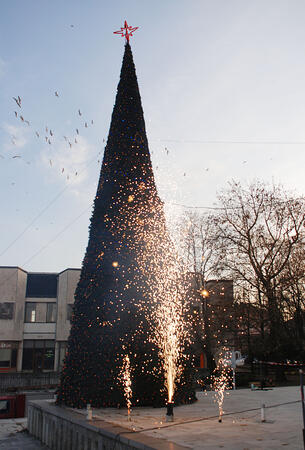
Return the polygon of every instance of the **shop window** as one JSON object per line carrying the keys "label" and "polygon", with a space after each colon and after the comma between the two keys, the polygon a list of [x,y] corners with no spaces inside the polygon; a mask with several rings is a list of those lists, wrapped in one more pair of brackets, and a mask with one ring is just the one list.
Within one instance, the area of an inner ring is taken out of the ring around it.
{"label": "shop window", "polygon": [[0,349],[0,368],[8,368],[10,367],[11,355],[11,349]]}
{"label": "shop window", "polygon": [[54,368],[55,342],[51,340],[25,340],[23,347],[23,358],[22,369],[37,372],[44,370],[53,370]]}
{"label": "shop window", "polygon": [[33,370],[33,363],[34,345],[34,341],[25,340],[23,344],[23,351],[22,366],[22,370]]}
{"label": "shop window", "polygon": [[54,370],[54,364],[55,348],[54,341],[45,341],[44,363],[44,367],[42,367],[46,370]]}
{"label": "shop window", "polygon": [[0,369],[3,369],[16,368],[17,362],[17,348],[14,348],[16,344],[12,343],[14,344],[7,343],[5,348],[0,348]]}
{"label": "shop window", "polygon": [[3,320],[12,320],[14,315],[14,303],[12,302],[4,302],[0,303],[0,319]]}

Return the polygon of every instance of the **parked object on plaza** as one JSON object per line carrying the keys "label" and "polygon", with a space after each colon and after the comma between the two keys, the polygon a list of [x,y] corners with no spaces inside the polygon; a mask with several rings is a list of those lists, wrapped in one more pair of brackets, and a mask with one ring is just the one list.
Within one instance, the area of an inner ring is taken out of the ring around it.
{"label": "parked object on plaza", "polygon": [[25,394],[16,394],[18,395],[1,396],[0,399],[0,419],[19,418],[24,417],[25,411]]}

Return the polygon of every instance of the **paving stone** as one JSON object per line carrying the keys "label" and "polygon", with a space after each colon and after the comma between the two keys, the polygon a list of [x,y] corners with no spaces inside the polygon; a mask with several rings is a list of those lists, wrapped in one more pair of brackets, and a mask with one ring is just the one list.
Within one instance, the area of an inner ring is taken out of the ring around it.
{"label": "paving stone", "polygon": [[40,441],[29,435],[27,431],[15,433],[13,435],[4,439],[0,441],[0,450],[37,450],[48,449],[48,447],[40,443]]}

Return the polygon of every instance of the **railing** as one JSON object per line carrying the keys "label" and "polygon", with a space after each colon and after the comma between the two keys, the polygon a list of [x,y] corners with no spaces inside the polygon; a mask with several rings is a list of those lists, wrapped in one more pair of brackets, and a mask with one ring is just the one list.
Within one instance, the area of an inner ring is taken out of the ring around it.
{"label": "railing", "polygon": [[41,373],[37,374],[29,373],[0,373],[0,392],[11,392],[20,390],[35,389],[49,388],[56,387],[59,382],[60,372],[48,372],[46,373]]}

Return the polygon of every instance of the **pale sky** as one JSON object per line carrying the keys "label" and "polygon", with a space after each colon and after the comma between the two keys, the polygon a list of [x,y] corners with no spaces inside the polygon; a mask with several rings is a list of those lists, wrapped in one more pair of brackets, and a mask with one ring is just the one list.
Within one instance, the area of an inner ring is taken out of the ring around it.
{"label": "pale sky", "polygon": [[[28,271],[61,271],[68,267],[80,267],[88,240],[88,227],[103,154],[103,139],[107,138],[124,49],[124,38],[113,34],[127,20],[130,25],[140,27],[131,40],[154,169],[160,196],[168,204],[209,207],[216,203],[216,194],[231,178],[247,183],[256,178],[281,184],[301,195],[305,192],[304,168],[305,164],[305,2],[300,0],[135,0],[110,2],[106,0],[11,0],[1,3],[0,26],[0,102],[0,195],[2,208],[0,227],[0,266],[19,266]],[[19,95],[22,100],[20,109],[13,99]],[[20,114],[30,125],[20,119]],[[44,139],[47,134],[51,144]]]}

